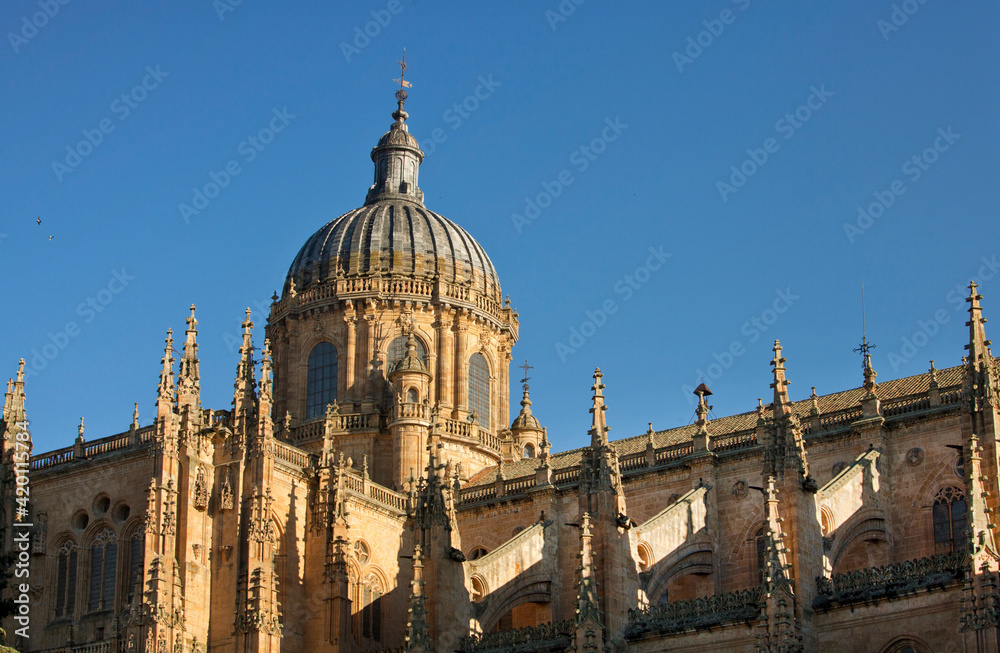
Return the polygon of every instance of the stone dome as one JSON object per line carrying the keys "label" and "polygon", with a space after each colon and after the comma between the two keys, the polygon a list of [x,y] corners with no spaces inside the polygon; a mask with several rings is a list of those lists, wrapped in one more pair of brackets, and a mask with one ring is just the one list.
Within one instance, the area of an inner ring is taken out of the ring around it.
{"label": "stone dome", "polygon": [[385,199],[348,212],[322,227],[307,240],[291,264],[286,282],[294,277],[298,292],[316,282],[340,277],[375,276],[396,276],[470,284],[486,296],[499,297],[500,283],[496,270],[482,246],[467,232],[449,219],[410,201]]}
{"label": "stone dome", "polygon": [[293,278],[297,293],[316,283],[340,278],[391,277],[451,283],[472,289],[496,301],[500,299],[500,284],[495,268],[481,245],[465,230],[450,220],[425,208],[422,193],[417,184],[423,153],[406,126],[407,113],[402,108],[406,95],[397,94],[399,108],[392,114],[395,121],[372,150],[371,156],[375,169],[374,182],[369,189],[364,206],[349,212],[330,222],[313,234],[305,243],[291,264],[285,283],[285,292],[289,290]]}

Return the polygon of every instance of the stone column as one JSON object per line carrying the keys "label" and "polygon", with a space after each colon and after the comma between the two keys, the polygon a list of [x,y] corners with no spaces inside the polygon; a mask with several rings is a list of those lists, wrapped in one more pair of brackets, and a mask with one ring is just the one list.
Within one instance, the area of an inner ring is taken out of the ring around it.
{"label": "stone column", "polygon": [[356,358],[357,354],[356,343],[357,331],[356,327],[357,319],[352,315],[343,317],[346,327],[346,351],[344,356],[345,368],[343,377],[345,380],[345,393],[342,402],[347,402],[356,400],[357,381],[356,374]]}
{"label": "stone column", "polygon": [[436,327],[437,331],[438,348],[437,387],[436,397],[442,408],[448,410],[446,414],[450,414],[450,410],[454,405],[454,363],[452,321],[451,311],[443,306],[439,311]]}

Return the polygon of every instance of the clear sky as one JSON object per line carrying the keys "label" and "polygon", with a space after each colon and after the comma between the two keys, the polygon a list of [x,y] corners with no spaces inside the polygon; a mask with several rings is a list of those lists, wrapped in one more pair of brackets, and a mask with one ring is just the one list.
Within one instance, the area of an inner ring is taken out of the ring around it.
{"label": "clear sky", "polygon": [[980,278],[986,317],[1000,317],[1000,229],[997,225],[999,6],[994,2],[844,0],[838,3],[744,0],[621,3],[563,0],[457,3],[404,0],[341,3],[210,0],[182,3],[91,3],[63,0],[9,0],[0,7],[2,120],[0,252],[4,275],[0,373],[13,377],[20,356],[29,360],[28,407],[37,452],[71,445],[81,415],[90,440],[126,430],[138,401],[143,425],[151,423],[165,330],[182,331],[190,303],[198,304],[203,402],[208,407],[229,408],[237,360],[234,343],[246,305],[254,309],[259,347],[266,308],[301,244],[324,223],[362,204],[372,177],[369,151],[391,122],[396,62],[405,46],[410,70],[409,126],[427,153],[419,179],[429,207],[464,226],[488,251],[522,321],[513,364],[530,361],[533,407],[558,450],[588,442],[591,373],[603,368],[612,438],[689,423],[694,410],[690,390],[705,377],[717,415],[747,411],[769,396],[771,345],[782,339],[793,401],[861,385],[861,283],[865,284],[868,332],[880,381],[958,364],[968,337],[959,293],[972,277]]}

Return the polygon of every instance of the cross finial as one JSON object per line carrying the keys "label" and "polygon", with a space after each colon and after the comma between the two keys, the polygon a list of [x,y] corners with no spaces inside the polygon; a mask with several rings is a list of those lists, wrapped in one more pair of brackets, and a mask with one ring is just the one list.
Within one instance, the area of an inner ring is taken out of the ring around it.
{"label": "cross finial", "polygon": [[403,53],[403,58],[398,62],[401,69],[401,77],[393,80],[399,83],[399,88],[395,94],[398,105],[397,111],[393,113],[393,117],[399,122],[404,122],[409,115],[402,109],[408,96],[405,89],[412,87],[411,83],[405,79],[405,73],[410,68],[406,65],[405,58],[405,47]]}
{"label": "cross finial", "polygon": [[528,363],[526,359],[523,365],[517,367],[524,370],[524,375],[521,381],[527,390],[527,381],[529,381],[531,377],[528,376],[528,370],[533,369]]}

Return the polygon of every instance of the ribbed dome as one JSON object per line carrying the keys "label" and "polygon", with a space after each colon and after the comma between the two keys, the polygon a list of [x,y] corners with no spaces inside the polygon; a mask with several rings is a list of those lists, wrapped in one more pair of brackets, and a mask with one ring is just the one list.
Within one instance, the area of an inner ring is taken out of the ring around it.
{"label": "ribbed dome", "polygon": [[396,275],[421,279],[440,279],[450,282],[471,281],[475,288],[490,297],[499,297],[500,285],[495,268],[481,245],[457,224],[417,203],[401,199],[385,199],[346,213],[321,228],[308,239],[295,258],[288,272],[288,278],[295,277],[298,292],[318,280],[324,280],[344,276]]}

